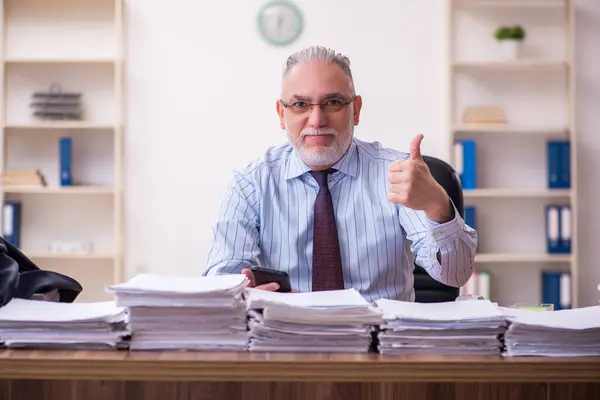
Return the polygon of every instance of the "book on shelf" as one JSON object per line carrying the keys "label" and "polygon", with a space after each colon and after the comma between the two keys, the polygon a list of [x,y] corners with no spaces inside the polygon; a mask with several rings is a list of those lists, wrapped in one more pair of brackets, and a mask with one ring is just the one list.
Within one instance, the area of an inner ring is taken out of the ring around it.
{"label": "book on shelf", "polygon": [[9,186],[13,187],[17,186],[20,187],[24,186],[29,187],[41,187],[46,186],[46,182],[44,177],[42,173],[38,170],[18,169],[8,169],[2,172],[2,186]]}
{"label": "book on shelf", "polygon": [[501,126],[507,123],[505,112],[501,107],[495,106],[469,106],[463,111],[462,122],[465,125],[480,125],[484,126],[488,125],[493,126]]}

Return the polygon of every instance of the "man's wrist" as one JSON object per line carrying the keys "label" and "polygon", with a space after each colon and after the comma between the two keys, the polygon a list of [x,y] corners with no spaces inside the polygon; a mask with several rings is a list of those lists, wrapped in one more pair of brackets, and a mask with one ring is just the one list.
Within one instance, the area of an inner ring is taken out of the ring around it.
{"label": "man's wrist", "polygon": [[432,205],[431,209],[425,211],[426,216],[431,220],[438,223],[445,223],[451,221],[454,217],[454,210],[451,202],[448,196],[444,195],[440,201],[438,201]]}

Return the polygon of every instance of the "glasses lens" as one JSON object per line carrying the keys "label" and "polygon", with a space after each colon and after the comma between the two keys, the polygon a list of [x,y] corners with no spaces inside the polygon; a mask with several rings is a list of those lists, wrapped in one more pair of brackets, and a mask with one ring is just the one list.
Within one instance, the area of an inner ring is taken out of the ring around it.
{"label": "glasses lens", "polygon": [[308,111],[311,109],[311,105],[307,103],[301,102],[297,102],[292,104],[288,107],[292,112],[300,114]]}

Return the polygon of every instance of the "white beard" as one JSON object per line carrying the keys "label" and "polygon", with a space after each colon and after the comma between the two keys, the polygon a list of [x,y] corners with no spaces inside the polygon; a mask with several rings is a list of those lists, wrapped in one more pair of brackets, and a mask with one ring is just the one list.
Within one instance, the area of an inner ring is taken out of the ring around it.
{"label": "white beard", "polygon": [[[288,139],[294,148],[298,153],[300,159],[308,165],[315,167],[322,167],[334,164],[341,159],[349,147],[353,134],[352,130],[353,126],[350,124],[348,131],[342,134],[332,128],[306,129],[302,131],[298,138],[294,138],[292,134],[287,129]],[[304,146],[303,141],[304,137],[312,135],[320,135],[334,135],[334,140],[332,144],[328,146],[317,148],[308,148]]]}

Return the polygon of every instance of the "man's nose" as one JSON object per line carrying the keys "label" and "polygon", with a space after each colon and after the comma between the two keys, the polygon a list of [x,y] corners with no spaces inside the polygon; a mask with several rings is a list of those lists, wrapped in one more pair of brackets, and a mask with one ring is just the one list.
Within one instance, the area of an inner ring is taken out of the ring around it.
{"label": "man's nose", "polygon": [[321,127],[326,125],[327,123],[327,116],[319,105],[314,105],[310,111],[309,112],[309,125],[312,127]]}

